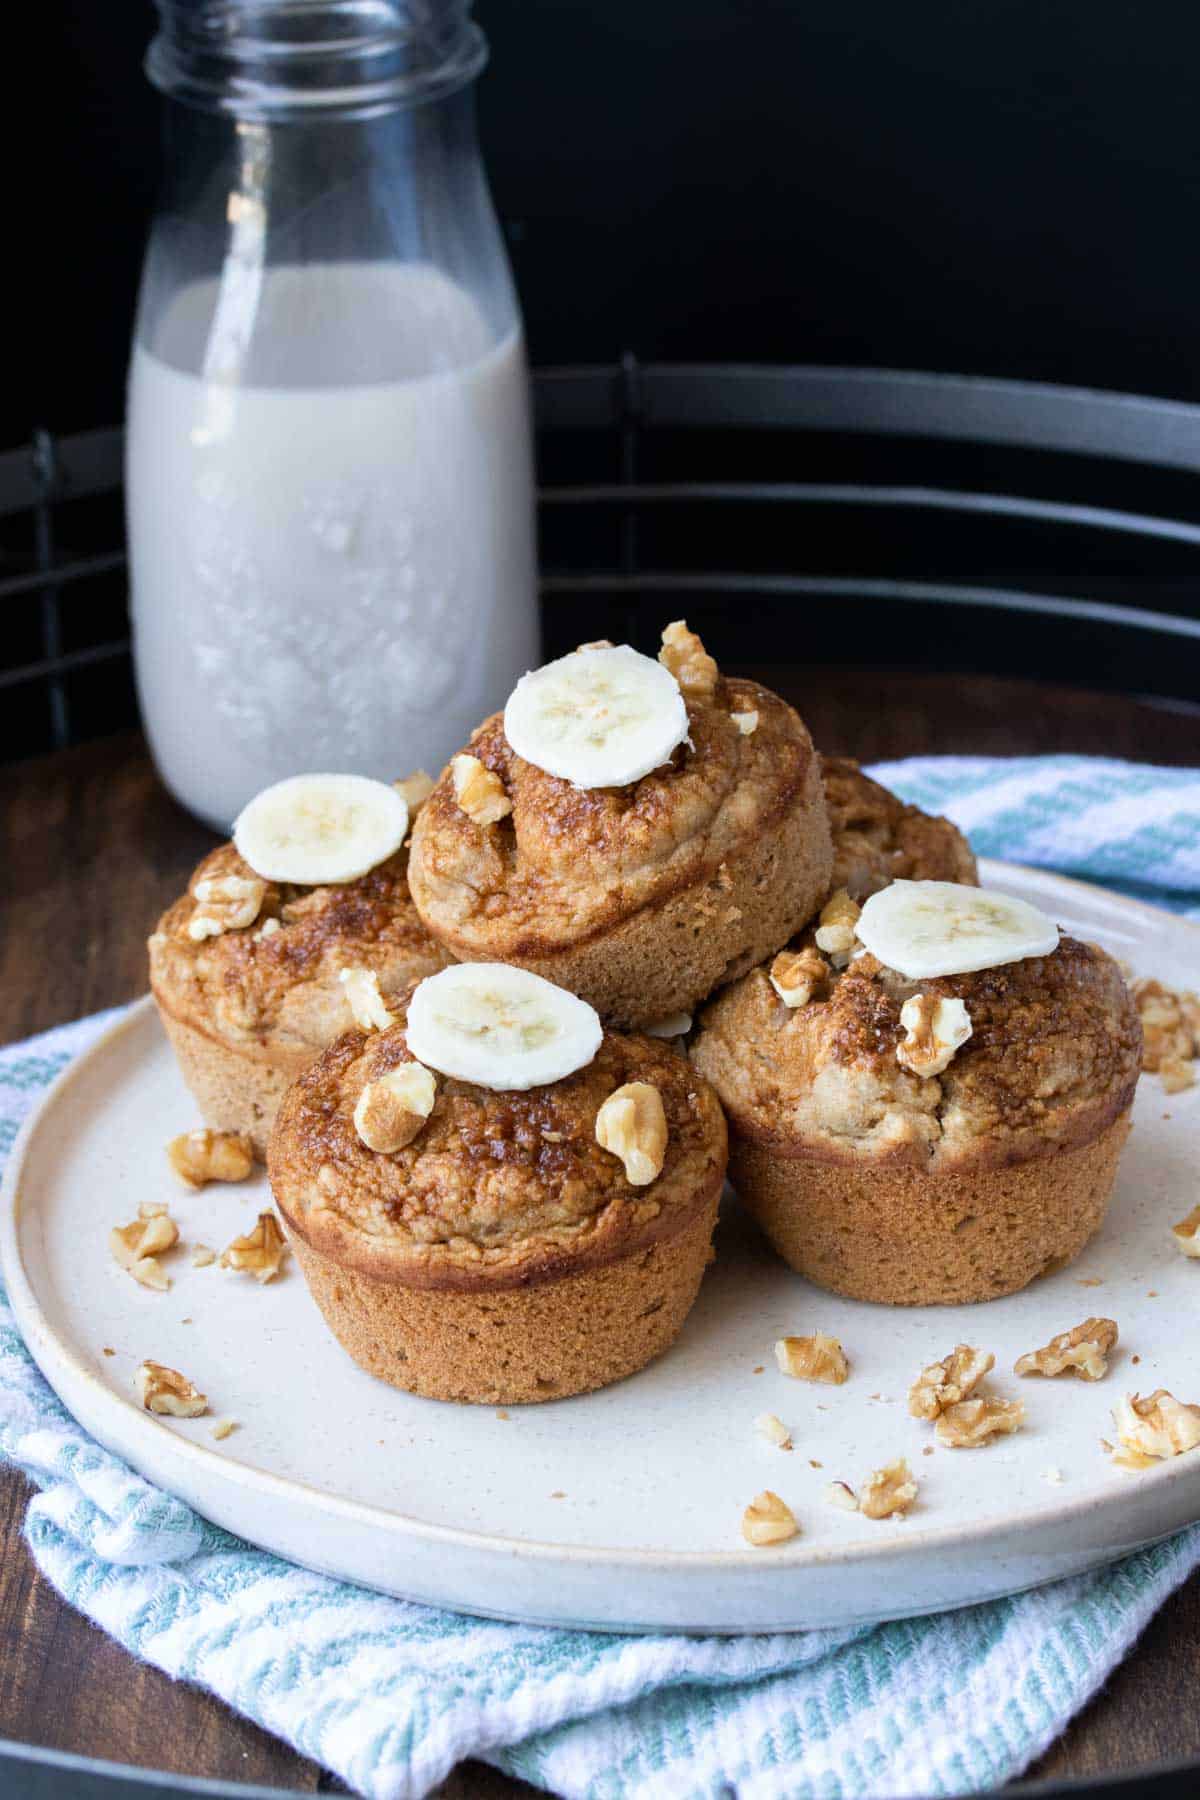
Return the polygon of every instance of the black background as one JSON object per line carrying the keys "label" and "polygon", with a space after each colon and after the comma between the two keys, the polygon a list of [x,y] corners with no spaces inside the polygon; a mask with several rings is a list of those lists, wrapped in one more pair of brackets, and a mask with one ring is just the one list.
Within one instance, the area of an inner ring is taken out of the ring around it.
{"label": "black background", "polygon": [[[1109,0],[859,0],[818,6],[810,0],[479,0],[493,59],[478,89],[483,143],[522,296],[534,362],[605,360],[628,348],[645,357],[833,362],[995,373],[1200,399],[1200,32],[1194,7]],[[0,398],[0,444],[18,443],[36,420],[63,430],[117,421],[140,256],[158,168],[158,104],[139,67],[154,13],[135,0],[46,0],[22,11],[31,43],[9,62],[9,98],[3,112],[9,353]]]}
{"label": "black background", "polygon": [[[493,59],[478,88],[483,147],[520,290],[534,364],[610,361],[628,349],[645,359],[832,363],[994,374],[1200,401],[1200,27],[1193,6],[1076,0],[861,0],[818,7],[809,0],[479,0]],[[0,130],[4,161],[4,379],[0,386],[0,449],[24,443],[35,424],[63,432],[119,422],[137,278],[159,161],[159,101],[140,70],[154,12],[139,0],[46,0],[22,11]],[[778,533],[768,561],[859,575],[909,570],[1075,593],[1200,616],[1200,553],[1109,538],[1084,550],[1051,532],[1004,539],[894,518],[869,531],[844,513],[806,516],[802,549]],[[1135,469],[1067,458],[1034,474],[993,457],[929,458],[920,445],[893,445],[883,460],[859,447],[820,442],[770,458],[762,438],[726,444],[722,476],[957,481],[1200,519],[1195,477],[1174,475],[1151,487]],[[962,616],[951,633],[920,631],[920,661],[1031,672],[1194,698],[1196,662],[1141,634],[1136,657],[1076,629],[1059,642]],[[754,524],[667,536],[664,566],[746,567],[761,541]],[[133,716],[127,668],[109,666],[72,683],[74,727],[84,736]],[[65,647],[84,647],[123,631],[120,579],[66,612]],[[0,704],[0,756],[44,747],[45,695],[12,689]],[[861,624],[871,661],[915,659],[912,630],[877,611]],[[20,620],[11,605],[0,667],[38,654],[31,610]],[[80,526],[79,549],[120,531],[115,512]],[[23,549],[20,524],[0,520],[0,558]],[[843,642],[818,644],[814,659],[845,660]],[[680,446],[672,473],[700,473]]]}

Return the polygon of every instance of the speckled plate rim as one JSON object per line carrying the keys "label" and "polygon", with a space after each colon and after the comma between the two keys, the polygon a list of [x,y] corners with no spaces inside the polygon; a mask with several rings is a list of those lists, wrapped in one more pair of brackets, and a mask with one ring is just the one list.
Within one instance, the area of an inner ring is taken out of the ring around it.
{"label": "speckled plate rim", "polygon": [[[0,1268],[15,1318],[37,1366],[73,1415],[109,1449],[204,1513],[195,1488],[235,1498],[238,1491],[269,1501],[303,1505],[320,1515],[394,1539],[512,1561],[614,1570],[667,1570],[696,1579],[745,1569],[763,1577],[767,1564],[760,1550],[677,1551],[557,1544],[441,1525],[352,1499],[292,1478],[249,1467],[164,1428],[96,1375],[44,1315],[23,1257],[19,1234],[23,1177],[36,1136],[52,1113],[68,1100],[73,1084],[124,1035],[143,1027],[155,1010],[148,994],[133,1004],[54,1079],[14,1141],[0,1193]],[[1154,1542],[1200,1519],[1200,1460],[1183,1457],[1143,1472],[1127,1489],[1100,1497],[1087,1491],[1039,1512],[1038,1531],[1047,1535],[1103,1513],[1120,1512],[1124,1521],[1119,1546],[1082,1553],[1060,1572],[1077,1573]],[[1027,1522],[1022,1514],[998,1514],[977,1525],[909,1526],[902,1539],[821,1547],[798,1541],[774,1549],[768,1563],[773,1580],[809,1569],[869,1569],[876,1577],[893,1565],[969,1549],[981,1560]],[[1101,901],[1115,914],[1194,933],[1200,966],[1200,924],[1132,898],[1035,867],[980,859],[984,882],[1016,881]],[[561,1624],[559,1616],[448,1600],[440,1603],[494,1617]],[[975,1601],[1012,1593],[1055,1577],[1042,1573],[1023,1581],[1006,1577],[973,1593]],[[710,1631],[809,1629],[806,1624],[709,1624],[674,1628]],[[663,1630],[661,1622],[576,1621],[586,1629]],[[159,1472],[164,1444],[171,1446],[169,1460],[192,1478],[176,1487]],[[289,1556],[252,1527],[228,1526],[273,1553]],[[964,1603],[957,1598],[932,1602],[929,1610]],[[856,1618],[896,1616],[882,1609]],[[342,1576],[342,1571],[314,1561],[311,1565]]]}

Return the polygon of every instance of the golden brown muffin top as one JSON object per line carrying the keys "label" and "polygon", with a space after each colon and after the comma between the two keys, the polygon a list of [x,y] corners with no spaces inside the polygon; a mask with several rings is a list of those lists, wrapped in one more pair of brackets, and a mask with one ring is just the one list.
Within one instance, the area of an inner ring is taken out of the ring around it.
{"label": "golden brown muffin top", "polygon": [[[706,1009],[690,1055],[724,1103],[734,1130],[785,1154],[828,1158],[901,1156],[942,1166],[1020,1161],[1064,1144],[1090,1140],[1131,1102],[1140,1064],[1141,1034],[1137,1013],[1116,962],[1099,948],[1064,936],[1053,954],[975,973],[911,982],[862,952],[840,973],[832,968],[806,1005],[790,1009],[778,998],[765,965],[725,990]],[[924,1079],[903,1067],[895,1054],[906,1034],[899,1020],[903,1001],[918,993],[965,1002],[973,1032],[940,1075]]]}
{"label": "golden brown muffin top", "polygon": [[859,902],[896,879],[931,879],[978,885],[977,865],[966,838],[949,819],[928,814],[907,803],[865,774],[852,758],[822,756],[821,764],[834,848],[834,866],[830,890],[846,889]]}
{"label": "golden brown muffin top", "polygon": [[[506,742],[502,713],[489,718],[472,736],[469,751],[498,776],[513,807],[510,815],[489,826],[477,826],[459,806],[448,768],[422,809],[413,832],[410,881],[420,913],[447,941],[500,958],[532,956],[584,942],[639,910],[716,875],[723,861],[777,821],[796,800],[815,754],[807,730],[794,710],[771,691],[749,681],[720,678],[711,699],[687,699],[690,741],[678,747],[668,763],[625,788],[581,789],[521,759]],[[757,727],[745,736],[730,715],[757,712]]]}
{"label": "golden brown muffin top", "polygon": [[[383,1033],[348,1032],[332,1044],[286,1095],[273,1130],[268,1159],[273,1192],[290,1223],[319,1250],[345,1265],[417,1286],[471,1287],[548,1279],[611,1260],[672,1233],[720,1188],[726,1162],[726,1129],[717,1097],[685,1059],[655,1039],[606,1033],[594,1061],[561,1081],[526,1091],[496,1092],[438,1074],[434,1109],[411,1144],[390,1153],[373,1152],[360,1140],[352,1115],[365,1085],[410,1060],[402,1016]],[[596,1142],[596,1117],[603,1102],[620,1087],[633,1081],[652,1084],[660,1095],[668,1127],[662,1172],[646,1186],[631,1186],[621,1160]]]}
{"label": "golden brown muffin top", "polygon": [[217,877],[253,878],[253,872],[230,842],[212,851],[193,872],[187,892],[166,911],[149,941],[151,981],[157,999],[170,1013],[239,1047],[272,1038],[275,1047],[317,1051],[353,1022],[337,973],[344,968],[363,965],[377,974],[385,995],[445,966],[451,959],[422,927],[407,887],[407,852],[402,849],[353,882],[313,887],[267,882],[261,908],[251,924],[196,941],[187,934],[192,919],[207,909],[194,897],[197,884]]}

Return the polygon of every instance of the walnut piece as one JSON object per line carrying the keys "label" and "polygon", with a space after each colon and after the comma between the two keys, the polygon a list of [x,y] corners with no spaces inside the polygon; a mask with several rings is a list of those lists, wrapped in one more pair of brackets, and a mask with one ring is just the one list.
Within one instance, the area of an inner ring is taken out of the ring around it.
{"label": "walnut piece", "polygon": [[209,1182],[237,1182],[247,1179],[254,1170],[254,1150],[250,1138],[243,1134],[219,1132],[206,1128],[200,1128],[176,1137],[167,1145],[167,1155],[175,1172],[189,1188],[199,1189]]}
{"label": "walnut piece", "polygon": [[178,1371],[156,1362],[148,1360],[142,1363],[135,1373],[134,1383],[144,1408],[155,1413],[188,1418],[203,1415],[208,1409],[208,1398],[198,1391],[190,1381]]}
{"label": "walnut piece", "polygon": [[1176,992],[1154,979],[1144,978],[1133,980],[1129,987],[1143,1026],[1142,1069],[1158,1074],[1167,1093],[1179,1092],[1195,1083],[1196,1075],[1192,1062],[1200,1053],[1200,998],[1191,991]]}
{"label": "walnut piece", "polygon": [[770,1490],[765,1490],[758,1494],[743,1515],[741,1528],[743,1537],[753,1546],[764,1547],[785,1541],[798,1535],[799,1527],[791,1510],[779,1496]]}
{"label": "walnut piece", "polygon": [[917,1496],[918,1487],[906,1460],[902,1457],[872,1472],[862,1484],[858,1497],[859,1509],[867,1518],[880,1519],[904,1516],[910,1509]]}
{"label": "walnut piece", "polygon": [[994,1436],[1010,1434],[1019,1429],[1025,1418],[1024,1402],[977,1397],[953,1403],[945,1407],[936,1420],[935,1429],[939,1442],[950,1448],[969,1448],[981,1446]]}
{"label": "walnut piece", "polygon": [[211,1428],[211,1436],[218,1441],[224,1440],[238,1428],[238,1423],[235,1419],[226,1417],[214,1422]]}
{"label": "walnut piece", "polygon": [[730,717],[740,734],[748,737],[756,731],[759,721],[759,714],[757,710],[750,710],[739,712],[731,712]]}
{"label": "walnut piece", "polygon": [[783,950],[774,959],[770,967],[769,980],[776,993],[787,1007],[796,1008],[807,1005],[830,974],[830,966],[815,948],[809,944],[799,951]]}
{"label": "walnut piece", "polygon": [[763,1412],[755,1418],[755,1427],[759,1434],[781,1449],[790,1451],[794,1446],[790,1431],[777,1416],[769,1412]]}
{"label": "walnut piece", "polygon": [[848,959],[856,941],[856,929],[861,909],[844,888],[836,891],[827,901],[822,909],[814,936],[818,949],[834,957]]}
{"label": "walnut piece", "polygon": [[187,926],[187,935],[195,942],[251,925],[258,918],[266,893],[267,883],[257,876],[244,877],[231,875],[201,879],[192,890],[197,908]]}
{"label": "walnut piece", "polygon": [[355,1106],[353,1118],[358,1136],[367,1148],[378,1153],[392,1153],[412,1142],[422,1129],[434,1107],[437,1090],[434,1074],[418,1061],[400,1065],[364,1087]]}
{"label": "walnut piece", "polygon": [[645,1186],[657,1178],[663,1166],[668,1137],[668,1128],[661,1097],[657,1088],[645,1082],[632,1082],[619,1087],[602,1104],[596,1117],[595,1138],[601,1148],[615,1155],[624,1163],[627,1181],[636,1186]]}
{"label": "walnut piece", "polygon": [[479,827],[488,827],[512,812],[512,804],[498,775],[484,765],[480,759],[464,751],[452,757],[451,770],[455,796],[462,811]]}
{"label": "walnut piece", "polygon": [[787,1336],[776,1341],[774,1348],[777,1364],[783,1374],[801,1379],[840,1386],[847,1380],[849,1371],[847,1359],[839,1340],[821,1333],[808,1336]]}
{"label": "walnut piece", "polygon": [[699,636],[688,629],[685,620],[669,623],[662,633],[662,645],[658,659],[675,678],[685,698],[700,701],[712,699],[718,678],[717,662],[706,652]]}
{"label": "walnut piece", "polygon": [[109,1235],[109,1246],[114,1259],[142,1285],[160,1291],[170,1289],[170,1279],[161,1269],[157,1257],[178,1243],[179,1233],[165,1206],[141,1205],[138,1219],[125,1226],[112,1228]]}
{"label": "walnut piece", "polygon": [[825,1498],[827,1503],[841,1510],[855,1512],[859,1510],[858,1499],[848,1484],[843,1481],[835,1481],[828,1484],[825,1490]]}
{"label": "walnut piece", "polygon": [[1172,1237],[1179,1251],[1188,1258],[1200,1258],[1200,1205],[1196,1206],[1185,1218],[1171,1227]]}
{"label": "walnut piece", "polygon": [[1145,1468],[1153,1461],[1172,1458],[1200,1446],[1200,1407],[1179,1402],[1164,1388],[1148,1396],[1127,1395],[1114,1407],[1112,1413],[1118,1444],[1113,1454],[1113,1461],[1124,1468]]}
{"label": "walnut piece", "polygon": [[896,1057],[899,1065],[922,1078],[930,1078],[943,1072],[960,1048],[971,1037],[973,1027],[965,1004],[959,998],[941,998],[921,993],[906,999],[900,1010],[900,1022],[907,1035],[896,1048]]}
{"label": "walnut piece", "polygon": [[393,1016],[387,1008],[381,995],[377,973],[362,966],[352,966],[339,971],[338,977],[355,1024],[363,1032],[387,1030],[394,1022]]}
{"label": "walnut piece", "polygon": [[929,1420],[935,1420],[945,1408],[969,1397],[983,1378],[994,1366],[994,1354],[960,1343],[947,1357],[926,1367],[909,1390],[908,1409],[911,1416]]}
{"label": "walnut piece", "polygon": [[246,1235],[233,1239],[221,1255],[220,1262],[221,1267],[251,1274],[261,1285],[269,1282],[279,1274],[288,1250],[288,1246],[273,1212],[269,1210],[259,1214],[256,1224]]}
{"label": "walnut piece", "polygon": [[1117,1322],[1107,1318],[1091,1317],[1072,1329],[1056,1335],[1042,1348],[1021,1356],[1014,1365],[1016,1374],[1023,1376],[1038,1374],[1051,1377],[1073,1372],[1089,1382],[1104,1378],[1108,1370],[1107,1358],[1118,1341]]}
{"label": "walnut piece", "polygon": [[424,769],[418,769],[401,779],[394,782],[393,786],[404,798],[408,808],[410,825],[415,819],[436,784],[431,776]]}
{"label": "walnut piece", "polygon": [[216,1261],[216,1255],[213,1249],[206,1244],[198,1242],[193,1248],[191,1259],[192,1266],[198,1268],[210,1266]]}

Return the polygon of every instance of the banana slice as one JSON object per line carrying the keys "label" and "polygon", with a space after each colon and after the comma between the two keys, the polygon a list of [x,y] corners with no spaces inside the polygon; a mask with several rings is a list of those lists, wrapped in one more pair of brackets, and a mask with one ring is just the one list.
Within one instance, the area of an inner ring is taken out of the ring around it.
{"label": "banana slice", "polygon": [[855,928],[860,943],[884,964],[913,980],[978,971],[1053,952],[1059,941],[1058,928],[1047,916],[1025,901],[996,892],[947,882],[898,880],[865,900]]}
{"label": "banana slice", "polygon": [[557,1081],[590,1063],[601,1045],[602,1030],[597,1012],[587,1003],[532,972],[495,963],[466,963],[449,967],[419,983],[408,1005],[406,1035],[409,1052],[423,1064],[443,1074],[494,1090],[524,1090]]}
{"label": "banana slice", "polygon": [[662,665],[627,646],[586,646],[521,678],[509,699],[504,712],[505,734],[513,750],[530,763],[583,789],[627,786],[664,764],[689,733],[684,697],[674,676]]}
{"label": "banana slice", "polygon": [[305,774],[280,781],[259,793],[243,810],[233,829],[233,842],[245,862],[260,876],[270,880],[313,886],[346,882],[363,875],[399,849],[408,831],[409,809],[404,795],[390,784],[357,775]]}

